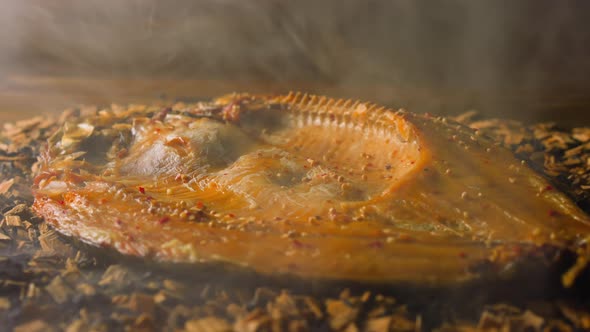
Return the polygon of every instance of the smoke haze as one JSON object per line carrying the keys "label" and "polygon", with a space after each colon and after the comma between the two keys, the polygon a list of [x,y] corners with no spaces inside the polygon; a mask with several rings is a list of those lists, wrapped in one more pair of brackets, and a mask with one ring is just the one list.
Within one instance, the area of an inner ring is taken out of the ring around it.
{"label": "smoke haze", "polygon": [[[117,79],[208,79],[264,82],[281,91],[296,88],[347,97],[371,99],[394,106],[406,106],[415,111],[427,110],[442,113],[458,113],[472,107],[481,108],[483,112],[524,119],[548,118],[552,115],[534,103],[578,105],[585,102],[590,80],[590,29],[585,21],[590,5],[588,1],[480,1],[458,0],[441,2],[421,1],[309,1],[174,0],[170,1],[144,0],[115,1],[33,0],[29,1],[5,0],[0,5],[0,71],[7,78],[15,75]],[[219,93],[229,92],[234,86],[219,85]],[[108,99],[109,87],[103,85],[100,94]]]}

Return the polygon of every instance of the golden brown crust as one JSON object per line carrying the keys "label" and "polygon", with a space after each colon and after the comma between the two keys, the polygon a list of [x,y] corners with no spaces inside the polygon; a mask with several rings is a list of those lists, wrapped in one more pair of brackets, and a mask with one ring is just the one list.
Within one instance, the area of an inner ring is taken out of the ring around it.
{"label": "golden brown crust", "polygon": [[558,191],[549,189],[545,180],[488,139],[460,124],[405,112],[395,112],[368,104],[297,94],[285,96],[251,96],[244,94],[221,97],[211,102],[161,109],[141,107],[104,110],[74,123],[67,123],[52,140],[37,180],[35,209],[61,232],[79,237],[90,244],[111,246],[123,253],[170,261],[220,261],[247,266],[261,273],[288,273],[306,277],[384,282],[451,283],[478,277],[473,267],[485,262],[500,267],[514,261],[519,254],[543,244],[564,248],[575,246],[588,230],[588,217]]}

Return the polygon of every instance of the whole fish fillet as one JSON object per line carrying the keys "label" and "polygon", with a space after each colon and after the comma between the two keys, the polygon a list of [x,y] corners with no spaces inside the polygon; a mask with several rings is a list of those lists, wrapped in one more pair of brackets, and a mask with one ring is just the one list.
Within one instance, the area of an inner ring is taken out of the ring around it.
{"label": "whole fish fillet", "polygon": [[574,248],[584,241],[590,229],[589,218],[561,193],[507,150],[472,129],[444,119],[382,108],[369,104],[294,93],[284,96],[258,96],[235,94],[192,105],[177,104],[167,109],[142,106],[105,109],[71,120],[50,141],[35,183],[35,210],[59,231],[95,245],[115,248],[122,253],[175,262],[221,262],[244,266],[264,274],[286,273],[302,277],[377,282],[400,282],[446,284],[478,278],[477,266],[483,263],[499,269],[522,256],[522,252],[543,246]]}

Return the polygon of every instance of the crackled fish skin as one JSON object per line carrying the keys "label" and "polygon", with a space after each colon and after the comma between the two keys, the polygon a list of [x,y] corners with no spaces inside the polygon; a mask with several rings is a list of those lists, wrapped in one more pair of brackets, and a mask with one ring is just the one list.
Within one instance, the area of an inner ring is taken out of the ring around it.
{"label": "crackled fish skin", "polygon": [[298,94],[283,96],[256,96],[236,94],[193,105],[177,105],[167,110],[145,107],[104,110],[65,125],[51,140],[36,181],[35,210],[60,231],[96,245],[112,247],[123,253],[176,262],[224,262],[246,266],[262,273],[288,273],[304,277],[379,282],[452,283],[478,278],[472,267],[486,261],[500,267],[513,261],[522,249],[544,245],[572,249],[588,235],[589,218],[565,196],[551,187],[545,180],[503,148],[467,127],[442,119],[400,111],[395,112],[369,104]]}

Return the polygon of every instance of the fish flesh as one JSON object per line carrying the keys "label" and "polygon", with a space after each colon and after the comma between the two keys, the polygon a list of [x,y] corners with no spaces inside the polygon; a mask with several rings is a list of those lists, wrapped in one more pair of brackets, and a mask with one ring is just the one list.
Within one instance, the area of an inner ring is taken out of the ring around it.
{"label": "fish flesh", "polygon": [[137,105],[101,109],[70,120],[49,140],[35,180],[35,210],[59,231],[93,245],[113,248],[122,253],[160,261],[192,263],[217,262],[246,267],[262,274],[287,274],[299,277],[385,283],[403,282],[438,285],[467,281],[481,277],[476,267],[484,262],[499,269],[522,257],[522,252],[545,246],[572,249],[584,242],[590,229],[590,218],[567,197],[509,151],[476,130],[444,118],[387,109],[373,104],[298,93],[283,95],[230,94],[209,101],[190,104],[179,103],[167,108]]}

